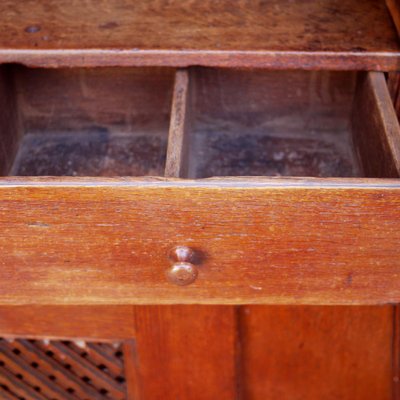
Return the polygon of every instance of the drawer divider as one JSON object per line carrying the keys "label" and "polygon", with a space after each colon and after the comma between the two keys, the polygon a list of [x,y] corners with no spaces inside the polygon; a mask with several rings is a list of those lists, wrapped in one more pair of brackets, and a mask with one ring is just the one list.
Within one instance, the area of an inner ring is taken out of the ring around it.
{"label": "drawer divider", "polygon": [[187,150],[189,142],[188,134],[189,116],[189,101],[190,97],[189,76],[189,69],[180,69],[176,71],[172,108],[169,132],[166,164],[165,173],[166,177],[178,177],[183,178],[187,177],[188,161],[188,152]]}

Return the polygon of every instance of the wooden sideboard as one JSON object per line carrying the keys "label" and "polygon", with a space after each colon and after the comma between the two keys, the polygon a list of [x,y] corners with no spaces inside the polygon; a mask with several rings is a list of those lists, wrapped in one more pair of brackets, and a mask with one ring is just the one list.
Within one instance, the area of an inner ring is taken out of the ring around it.
{"label": "wooden sideboard", "polygon": [[400,28],[400,4],[394,0],[247,0],[229,1],[193,0],[3,1],[0,5],[0,399],[114,399],[275,400],[354,399],[400,400],[400,391],[400,169],[400,44],[396,27]]}

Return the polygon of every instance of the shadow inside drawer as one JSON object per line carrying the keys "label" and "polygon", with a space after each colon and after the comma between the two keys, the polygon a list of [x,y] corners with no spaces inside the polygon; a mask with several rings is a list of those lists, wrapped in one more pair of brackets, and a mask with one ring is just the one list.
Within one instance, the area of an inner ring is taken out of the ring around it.
{"label": "shadow inside drawer", "polygon": [[88,132],[88,133],[46,134],[29,134],[24,137],[11,171],[11,175],[20,176],[124,176],[163,175],[166,155],[167,140],[165,136],[159,135],[138,135]]}

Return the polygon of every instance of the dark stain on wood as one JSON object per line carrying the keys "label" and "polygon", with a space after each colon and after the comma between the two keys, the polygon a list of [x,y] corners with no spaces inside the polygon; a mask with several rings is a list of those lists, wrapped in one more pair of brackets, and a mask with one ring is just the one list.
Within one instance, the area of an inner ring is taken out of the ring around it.
{"label": "dark stain on wood", "polygon": [[164,170],[167,144],[166,137],[151,135],[125,135],[111,134],[107,132],[91,132],[87,133],[60,134],[56,135],[48,134],[32,134],[25,136],[12,169],[13,175],[30,176],[132,176],[157,175],[162,175]]}

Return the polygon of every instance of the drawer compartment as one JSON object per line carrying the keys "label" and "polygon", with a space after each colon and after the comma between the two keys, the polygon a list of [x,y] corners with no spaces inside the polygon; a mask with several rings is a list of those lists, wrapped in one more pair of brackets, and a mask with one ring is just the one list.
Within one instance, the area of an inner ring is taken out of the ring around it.
{"label": "drawer compartment", "polygon": [[360,176],[360,172],[353,151],[350,122],[357,75],[351,72],[262,71],[208,69],[198,69],[192,73],[192,145],[190,152],[189,176],[195,178],[215,176],[301,176],[346,177]]}
{"label": "drawer compartment", "polygon": [[[383,73],[356,73],[236,71],[209,69],[178,70],[173,81],[173,72],[148,69],[138,70],[116,70],[117,80],[102,76],[112,70],[28,70],[11,67],[3,74],[13,73],[15,89],[4,79],[2,124],[3,174],[27,175],[0,179],[0,282],[0,304],[141,304],[146,303],[379,304],[400,301],[399,277],[400,263],[398,255],[400,208],[400,131]],[[170,251],[177,246],[188,246],[195,255],[189,262],[196,272],[186,286],[177,285],[169,276],[175,261],[171,261]],[[52,91],[59,87],[64,74],[71,80],[61,93],[65,97],[52,105],[45,102],[49,88],[43,81],[48,72]],[[144,142],[137,143],[133,138],[158,138],[166,143],[154,159]],[[94,80],[92,90],[104,96],[90,96],[91,90],[84,86],[75,91],[73,85],[75,74],[85,74]],[[114,143],[127,154],[122,165],[112,159]],[[125,177],[157,173],[159,177]],[[98,156],[105,140],[105,151]],[[36,93],[28,88],[35,84]]]}
{"label": "drawer compartment", "polygon": [[14,80],[13,92],[15,97],[19,125],[14,134],[19,140],[18,152],[12,165],[8,166],[10,175],[31,176],[128,176],[163,175],[165,164],[170,110],[174,77],[174,70],[153,68],[59,69],[49,70],[18,67],[4,67],[4,79]]}

